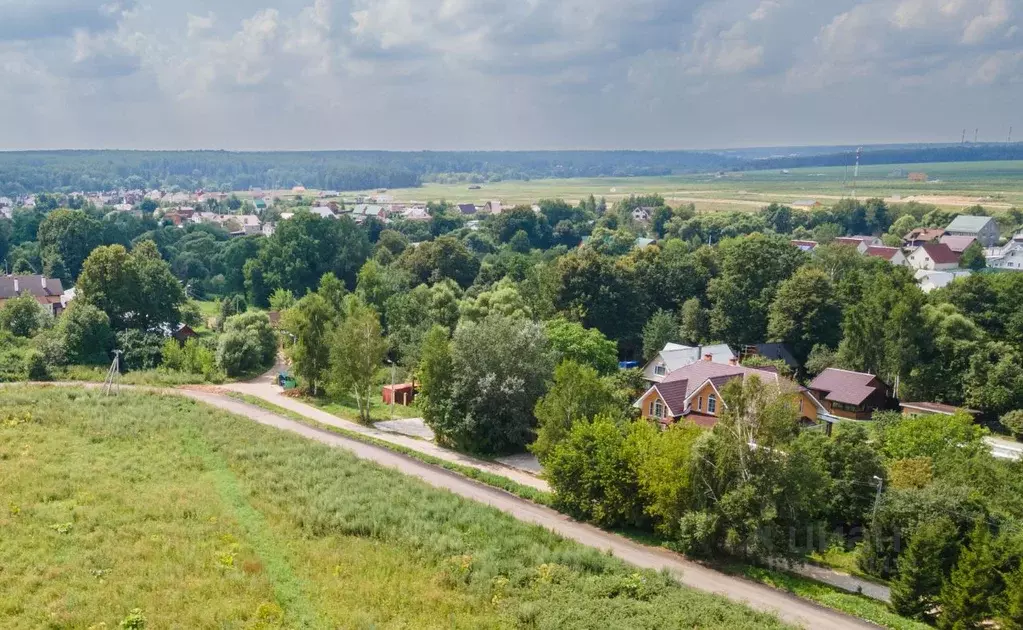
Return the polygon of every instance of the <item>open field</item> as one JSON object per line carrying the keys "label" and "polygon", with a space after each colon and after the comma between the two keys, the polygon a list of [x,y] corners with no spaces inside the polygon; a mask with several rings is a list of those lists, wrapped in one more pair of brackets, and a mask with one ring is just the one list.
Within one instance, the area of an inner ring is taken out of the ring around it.
{"label": "open field", "polygon": [[[786,174],[776,170],[728,173],[721,176],[709,174],[656,177],[552,179],[527,181],[508,181],[484,184],[480,190],[468,190],[468,184],[426,184],[420,188],[393,189],[386,192],[397,201],[416,201],[441,200],[481,203],[495,199],[507,204],[527,203],[546,198],[561,198],[574,202],[589,196],[604,197],[611,201],[633,194],[661,193],[673,204],[694,203],[700,211],[743,210],[755,209],[775,201],[789,203],[800,200],[815,199],[826,205],[853,193],[853,169],[841,167],[793,169]],[[861,197],[883,197],[892,202],[915,200],[951,209],[959,209],[980,203],[993,210],[1023,205],[1023,161],[1004,161],[862,166],[856,185],[856,196]],[[931,180],[925,183],[911,182],[904,176],[888,176],[899,169],[906,172],[924,172]],[[345,199],[361,193],[346,193]],[[364,191],[368,196],[378,191]]]}
{"label": "open field", "polygon": [[74,389],[20,388],[0,390],[0,559],[0,618],[5,628],[110,627],[142,617],[154,628],[371,628],[619,628],[782,628],[777,620],[679,586],[662,575],[636,569],[493,510],[323,446],[175,397],[126,392],[115,399]]}

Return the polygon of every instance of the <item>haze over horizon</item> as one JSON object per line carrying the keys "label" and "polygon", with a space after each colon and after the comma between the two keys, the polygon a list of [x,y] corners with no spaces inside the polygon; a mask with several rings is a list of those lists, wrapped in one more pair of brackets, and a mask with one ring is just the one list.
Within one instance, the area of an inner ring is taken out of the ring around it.
{"label": "haze over horizon", "polygon": [[688,149],[915,142],[958,142],[962,128],[980,128],[979,141],[1004,141],[1012,125],[1023,138],[1023,98],[1023,0],[835,0],[824,6],[812,0],[263,0],[149,0],[0,0],[0,150],[77,148],[275,150],[383,149],[408,150]]}

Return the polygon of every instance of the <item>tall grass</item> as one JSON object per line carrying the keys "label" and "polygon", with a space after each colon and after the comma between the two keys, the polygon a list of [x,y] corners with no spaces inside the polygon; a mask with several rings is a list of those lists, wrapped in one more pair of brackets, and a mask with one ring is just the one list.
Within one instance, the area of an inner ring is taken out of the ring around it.
{"label": "tall grass", "polygon": [[184,398],[130,392],[114,398],[72,389],[12,387],[0,391],[0,603],[2,626],[15,628],[116,626],[138,608],[151,628],[335,628],[779,628],[779,621],[722,599],[682,588],[664,575],[641,570],[485,507],[352,457],[346,453],[241,419]]}

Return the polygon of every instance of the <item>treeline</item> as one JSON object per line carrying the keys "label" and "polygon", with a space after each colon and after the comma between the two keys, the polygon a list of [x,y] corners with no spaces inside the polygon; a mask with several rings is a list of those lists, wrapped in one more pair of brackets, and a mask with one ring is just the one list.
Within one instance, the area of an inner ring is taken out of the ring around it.
{"label": "treeline", "polygon": [[[958,144],[888,149],[881,147],[863,149],[860,160],[861,165],[910,164],[944,162],[961,162],[1018,160],[1023,159],[1023,141],[1014,143]],[[757,159],[750,161],[743,166],[747,169],[769,169],[811,167],[844,166],[851,165],[855,159],[856,149],[820,155],[811,155]]]}
{"label": "treeline", "polygon": [[98,191],[120,189],[171,188],[231,191],[257,187],[267,189],[291,188],[296,185],[325,190],[358,190],[418,186],[422,181],[453,173],[456,179],[481,182],[505,179],[655,175],[729,168],[740,164],[737,160],[710,153],[683,151],[669,152],[635,151],[469,152],[395,152],[373,151],[302,152],[230,152],[222,151],[162,152],[140,151],[44,151],[0,153],[0,195],[17,195],[42,192]]}

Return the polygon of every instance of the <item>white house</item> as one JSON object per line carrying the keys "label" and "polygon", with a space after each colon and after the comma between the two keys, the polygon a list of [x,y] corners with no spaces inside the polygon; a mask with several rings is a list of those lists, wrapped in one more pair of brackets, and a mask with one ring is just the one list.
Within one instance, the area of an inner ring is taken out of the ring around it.
{"label": "white house", "polygon": [[917,270],[940,271],[957,269],[959,265],[959,258],[947,245],[939,243],[927,243],[913,250],[907,258],[907,265]]}
{"label": "white house", "polygon": [[865,250],[864,254],[868,256],[881,258],[896,266],[903,266],[907,264],[907,259],[901,248],[880,246],[875,247],[869,247]]}
{"label": "white house", "polygon": [[994,247],[998,241],[1000,236],[998,227],[994,218],[990,217],[964,215],[958,217],[946,228],[945,234],[955,236],[968,236],[976,238],[985,248]]}
{"label": "white house", "polygon": [[669,373],[702,360],[709,356],[712,363],[727,364],[738,358],[727,344],[691,347],[673,343],[669,343],[643,368],[643,376],[645,380],[654,383],[661,382]]}
{"label": "white house", "polygon": [[986,260],[988,268],[997,269],[1002,269],[1018,271],[1023,271],[1023,230],[1005,245],[1001,247],[992,248],[986,251]]}
{"label": "white house", "polygon": [[921,289],[925,293],[929,293],[934,290],[945,287],[955,279],[971,275],[970,270],[935,271],[922,269],[916,272],[915,277]]}

